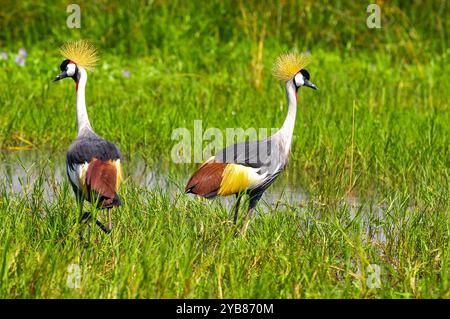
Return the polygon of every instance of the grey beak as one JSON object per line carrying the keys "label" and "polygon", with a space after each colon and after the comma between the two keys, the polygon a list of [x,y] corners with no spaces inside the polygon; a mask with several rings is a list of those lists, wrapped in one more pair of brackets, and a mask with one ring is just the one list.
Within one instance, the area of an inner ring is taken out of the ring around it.
{"label": "grey beak", "polygon": [[57,76],[53,79],[53,82],[55,82],[67,77],[67,75],[66,71],[63,71],[62,73]]}
{"label": "grey beak", "polygon": [[304,86],[309,87],[315,90],[319,90],[318,89],[313,83],[308,80],[304,79]]}

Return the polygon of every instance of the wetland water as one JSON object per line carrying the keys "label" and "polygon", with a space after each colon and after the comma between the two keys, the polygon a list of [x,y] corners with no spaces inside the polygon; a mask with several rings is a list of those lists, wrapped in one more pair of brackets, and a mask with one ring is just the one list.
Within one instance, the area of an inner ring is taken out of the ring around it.
{"label": "wetland water", "polygon": [[[11,153],[0,153],[0,193],[5,193],[11,196],[29,196],[38,190],[46,201],[52,202],[55,194],[63,187],[68,184],[66,173],[64,153],[53,155],[50,161],[43,153],[32,151],[22,151]],[[170,173],[166,170],[152,168],[142,157],[135,157],[131,160],[123,160],[124,174],[124,184],[130,184],[148,190],[160,190],[171,195],[172,201],[183,192],[185,184],[194,170],[199,165],[180,165],[172,166]],[[308,205],[319,208],[322,204],[310,197],[293,182],[288,179],[287,174],[282,174],[277,182],[272,185],[264,194],[257,208],[258,212],[263,213],[271,212],[284,208],[292,208],[302,215]],[[383,228],[377,226],[384,217],[387,208],[383,205],[363,205],[354,198],[344,198],[341,203],[343,207],[342,212],[347,212],[353,218],[362,212],[362,220],[367,238],[381,242],[385,242],[386,238]],[[232,209],[235,201],[234,195],[219,199],[222,206],[228,210]],[[204,205],[209,205],[207,200]],[[320,218],[319,212],[316,218]]]}
{"label": "wetland water", "polygon": [[[38,184],[44,192],[44,198],[52,201],[52,193],[67,181],[64,153],[55,155],[49,160],[43,153],[28,151],[22,151],[11,153],[0,153],[0,190],[12,194],[20,195],[31,193]],[[142,157],[134,157],[133,160],[124,160],[123,163],[125,183],[130,183],[149,190],[158,189],[175,194],[183,191],[185,184],[198,165],[179,165],[175,164],[172,166],[173,172],[169,172],[165,169],[151,168]],[[263,196],[263,201],[268,205],[302,206],[306,198],[306,194],[288,182],[287,178],[284,173],[279,179]],[[225,206],[233,205],[234,196],[221,199]]]}

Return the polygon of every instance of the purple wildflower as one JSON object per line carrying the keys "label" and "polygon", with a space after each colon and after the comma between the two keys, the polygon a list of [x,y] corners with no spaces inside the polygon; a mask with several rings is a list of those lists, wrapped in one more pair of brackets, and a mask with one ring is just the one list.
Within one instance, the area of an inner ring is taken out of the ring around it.
{"label": "purple wildflower", "polygon": [[20,48],[18,54],[15,59],[15,63],[20,66],[23,67],[25,66],[25,58],[27,57],[27,53],[25,49],[26,48]]}
{"label": "purple wildflower", "polygon": [[27,57],[27,53],[25,49],[26,48],[21,48],[20,50],[19,48],[19,52],[18,55],[24,58]]}
{"label": "purple wildflower", "polygon": [[15,63],[20,66],[23,67],[25,66],[25,59],[23,58],[19,55],[18,55],[15,60]]}
{"label": "purple wildflower", "polygon": [[8,56],[7,53],[8,52],[1,51],[0,54],[1,57],[6,60]]}
{"label": "purple wildflower", "polygon": [[131,75],[130,70],[129,72],[126,68],[124,71],[123,69],[122,75],[127,78],[129,78]]}

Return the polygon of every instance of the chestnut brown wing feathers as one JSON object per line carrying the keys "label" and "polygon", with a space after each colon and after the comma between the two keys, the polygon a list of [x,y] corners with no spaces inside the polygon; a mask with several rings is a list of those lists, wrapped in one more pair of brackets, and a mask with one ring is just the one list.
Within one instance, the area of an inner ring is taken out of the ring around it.
{"label": "chestnut brown wing feathers", "polygon": [[117,169],[113,161],[104,161],[96,159],[93,159],[89,164],[86,175],[86,183],[88,192],[90,193],[93,191],[96,195],[100,197],[99,206],[104,207],[119,206],[119,200],[117,194],[116,186],[117,178]]}
{"label": "chestnut brown wing feathers", "polygon": [[188,182],[184,192],[189,193],[193,193],[202,196],[206,198],[211,198],[217,195],[217,193],[220,187],[223,175],[223,172],[227,165],[226,163],[220,163],[210,162],[212,163],[207,163],[200,167],[193,175]]}

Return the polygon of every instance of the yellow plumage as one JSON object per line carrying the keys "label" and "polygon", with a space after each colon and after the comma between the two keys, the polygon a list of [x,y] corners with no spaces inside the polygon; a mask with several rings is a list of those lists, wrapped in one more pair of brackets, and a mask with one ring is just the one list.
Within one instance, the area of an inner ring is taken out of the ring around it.
{"label": "yellow plumage", "polygon": [[298,54],[296,51],[282,54],[275,60],[272,71],[274,77],[279,80],[286,81],[291,79],[302,69],[307,65],[309,61],[309,57],[303,54]]}
{"label": "yellow plumage", "polygon": [[120,161],[121,160],[117,160],[114,162],[116,167],[117,172],[116,183],[116,191],[118,191],[121,183],[122,177],[122,169]]}
{"label": "yellow plumage", "polygon": [[71,41],[67,42],[60,48],[60,52],[65,58],[70,60],[74,62],[78,65],[88,70],[93,69],[97,63],[98,63],[99,59],[96,48],[89,42],[85,40],[79,40],[77,41]]}
{"label": "yellow plumage", "polygon": [[237,164],[228,164],[224,170],[222,179],[218,193],[219,196],[225,196],[241,192],[261,181],[263,177],[256,173],[256,170],[252,168]]}
{"label": "yellow plumage", "polygon": [[88,195],[87,187],[86,182],[86,175],[89,164],[87,163],[85,163],[79,166],[78,179],[79,184],[81,192],[82,192],[83,196],[87,197]]}

